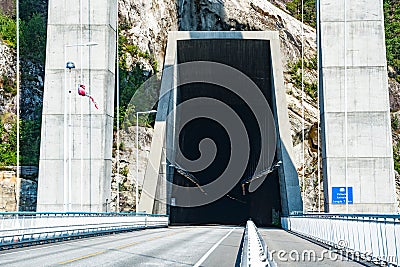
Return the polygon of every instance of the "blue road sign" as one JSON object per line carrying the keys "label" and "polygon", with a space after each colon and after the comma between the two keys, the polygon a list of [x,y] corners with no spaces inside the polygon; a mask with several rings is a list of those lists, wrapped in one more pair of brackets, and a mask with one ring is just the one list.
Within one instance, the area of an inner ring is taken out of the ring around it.
{"label": "blue road sign", "polygon": [[[332,204],[346,204],[346,187],[332,187]],[[353,188],[351,187],[347,187],[348,189],[348,204],[353,204]]]}

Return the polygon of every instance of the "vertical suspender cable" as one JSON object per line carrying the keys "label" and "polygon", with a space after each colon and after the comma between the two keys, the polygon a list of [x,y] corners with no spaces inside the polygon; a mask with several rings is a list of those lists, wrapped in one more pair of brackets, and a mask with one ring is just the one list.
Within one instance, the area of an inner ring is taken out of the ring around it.
{"label": "vertical suspender cable", "polygon": [[16,163],[17,167],[16,172],[17,179],[16,184],[16,193],[15,191],[17,201],[16,205],[17,204],[16,210],[19,211],[20,209],[20,189],[21,185],[20,176],[20,33],[19,10],[19,0],[17,0],[16,3],[16,14],[17,48],[17,60],[16,81],[17,89],[16,104],[17,120],[16,124],[17,128],[17,136],[16,140],[17,144],[16,153],[16,158],[17,156]]}
{"label": "vertical suspender cable", "polygon": [[[63,151],[64,149],[63,162],[63,209],[65,213],[67,210],[68,197],[67,192],[68,184],[67,175],[68,177],[67,159],[68,155],[67,136],[67,69],[65,65],[64,66],[64,100],[63,129],[63,140],[64,146]],[[64,45],[64,64],[68,63],[67,62],[67,47],[68,46]]]}
{"label": "vertical suspender cable", "polygon": [[302,0],[301,5],[301,17],[302,27],[301,44],[302,42],[301,49],[301,88],[302,86],[301,90],[302,98],[301,96],[302,104],[302,177],[303,205],[303,214],[305,211],[305,193],[306,189],[305,182],[305,122],[304,101],[304,0]]}
{"label": "vertical suspender cable", "polygon": [[[92,118],[91,109],[91,105],[89,102],[89,210],[91,213],[92,209]],[[90,95],[91,93],[91,71],[90,66],[91,50],[89,46],[88,57],[88,87],[88,91]],[[88,0],[88,29],[88,33],[89,43],[91,40],[91,29],[90,25],[91,21],[90,19],[91,17],[91,13],[90,8],[91,10],[90,0]],[[90,102],[89,98],[87,101]]]}
{"label": "vertical suspender cable", "polygon": [[321,46],[320,39],[320,0],[316,0],[316,20],[317,36],[316,41],[317,39],[317,105],[318,109],[317,128],[317,168],[318,190],[318,212],[321,212],[321,183],[320,162],[320,99],[321,95],[320,92],[321,88],[320,77],[321,79],[320,72],[320,44]]}
{"label": "vertical suspender cable", "polygon": [[72,157],[73,151],[72,153],[73,147],[73,143],[72,145],[73,140],[72,135],[72,90],[72,72],[73,71],[69,70],[69,104],[68,125],[68,175],[68,210],[70,213],[72,206],[72,202],[71,204],[72,198]]}
{"label": "vertical suspender cable", "polygon": [[344,111],[345,109],[344,116],[344,123],[345,129],[344,133],[345,151],[345,181],[346,203],[346,213],[349,213],[349,209],[348,202],[349,201],[348,194],[349,196],[348,187],[348,120],[347,99],[347,46],[347,8],[346,1],[344,1],[344,103]]}
{"label": "vertical suspender cable", "polygon": [[[83,183],[83,170],[84,166],[83,161],[83,140],[85,140],[83,133],[83,97],[81,97],[80,100],[80,143],[81,141],[80,150],[80,203],[81,201],[80,206],[81,211],[83,211],[83,188],[84,184]],[[84,85],[83,70],[83,48],[84,50],[83,41],[83,0],[80,0],[80,44],[81,42],[80,51],[80,62],[81,60],[80,67],[81,72],[80,83]]]}
{"label": "vertical suspender cable", "polygon": [[116,125],[117,129],[117,134],[116,138],[117,146],[116,163],[117,173],[116,175],[117,187],[116,211],[119,212],[119,185],[120,163],[120,156],[119,152],[120,144],[120,95],[119,71],[119,29],[118,8],[118,0],[116,2],[117,7],[116,8],[116,103],[117,109],[116,113],[117,117]]}

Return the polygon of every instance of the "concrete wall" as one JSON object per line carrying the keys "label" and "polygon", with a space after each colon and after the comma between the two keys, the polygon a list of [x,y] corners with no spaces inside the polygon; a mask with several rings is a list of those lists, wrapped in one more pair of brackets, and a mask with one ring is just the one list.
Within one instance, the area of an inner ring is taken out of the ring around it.
{"label": "concrete wall", "polygon": [[[279,45],[279,36],[277,32],[208,32],[170,32],[167,47],[164,69],[169,68],[177,63],[177,40],[204,39],[250,39],[269,40],[271,47],[272,73],[273,101],[276,101],[271,109],[273,111],[276,122],[277,132],[277,152],[278,158],[284,162],[279,169],[280,178],[282,213],[287,214],[302,211],[302,203],[298,181],[297,173],[295,168],[292,153],[292,143],[290,133],[290,129],[283,79],[283,69],[281,65]],[[169,209],[166,205],[168,198],[169,190],[156,190],[158,186],[165,186],[165,182],[169,176],[167,171],[164,153],[173,150],[172,148],[166,148],[167,144],[173,144],[170,122],[167,118],[168,113],[173,109],[173,93],[166,94],[167,90],[176,86],[176,73],[169,71],[169,75],[164,74],[162,78],[161,93],[162,97],[159,102],[158,110],[155,127],[155,132],[149,157],[149,162],[146,173],[138,210],[150,213],[163,213]],[[160,203],[164,204],[163,208]]]}
{"label": "concrete wall", "polygon": [[[356,0],[352,1],[338,0],[321,0],[320,15],[320,33],[321,47],[320,51],[321,67],[320,71],[322,84],[321,111],[323,150],[323,170],[325,182],[325,188],[326,210],[332,213],[342,213],[348,211],[352,213],[390,213],[396,211],[395,189],[391,138],[391,134],[385,48],[383,13],[383,4],[381,0]],[[332,203],[332,187],[345,187],[347,178],[347,187],[353,187],[353,204],[345,205]]]}
{"label": "concrete wall", "polygon": [[[111,176],[111,161],[115,82],[116,14],[116,0],[49,0],[45,87],[44,91],[38,198],[38,211],[60,211],[64,210],[105,211],[106,199],[110,200]],[[85,84],[87,91],[94,97],[100,108],[96,110],[87,97],[78,96],[77,87],[79,83]],[[65,73],[65,61],[73,61],[77,68]],[[80,46],[64,47],[67,45],[84,44],[90,42],[96,42],[96,46]],[[65,113],[71,111],[71,123],[65,124]],[[69,159],[68,150],[71,150],[71,176],[68,170]],[[71,149],[64,150],[64,144],[71,145]],[[81,37],[81,14],[83,29]]]}

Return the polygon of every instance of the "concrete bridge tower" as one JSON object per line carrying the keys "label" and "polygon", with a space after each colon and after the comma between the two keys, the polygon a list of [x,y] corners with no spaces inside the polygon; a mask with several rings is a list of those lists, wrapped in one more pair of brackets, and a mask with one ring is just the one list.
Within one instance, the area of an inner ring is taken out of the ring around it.
{"label": "concrete bridge tower", "polygon": [[[382,0],[320,0],[320,37],[321,43],[320,50],[321,66],[320,70],[322,87],[321,98],[321,109],[323,152],[323,168],[325,183],[325,200],[327,212],[335,213],[392,213],[397,211],[394,177],[390,117],[390,111],[387,79],[387,67],[385,47],[383,5]],[[346,185],[350,191],[346,197]]]}
{"label": "concrete bridge tower", "polygon": [[[38,211],[105,211],[110,198],[113,117],[115,81],[116,13],[116,0],[49,0],[45,87],[44,92],[41,143],[38,197]],[[88,97],[78,95],[78,84],[84,84],[88,93],[94,98],[98,105],[98,110]],[[66,70],[66,62],[73,62],[76,68]]]}

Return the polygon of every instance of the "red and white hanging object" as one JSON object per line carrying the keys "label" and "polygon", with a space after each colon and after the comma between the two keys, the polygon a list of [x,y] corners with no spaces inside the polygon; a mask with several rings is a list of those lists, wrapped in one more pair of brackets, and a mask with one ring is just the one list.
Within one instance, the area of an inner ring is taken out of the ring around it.
{"label": "red and white hanging object", "polygon": [[78,94],[81,96],[85,96],[89,98],[93,103],[96,109],[98,109],[98,106],[93,97],[87,92],[86,93],[85,86],[86,85],[80,84],[79,83],[78,90]]}

